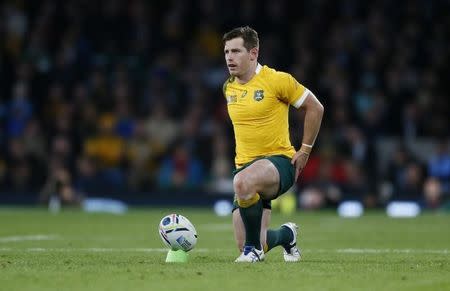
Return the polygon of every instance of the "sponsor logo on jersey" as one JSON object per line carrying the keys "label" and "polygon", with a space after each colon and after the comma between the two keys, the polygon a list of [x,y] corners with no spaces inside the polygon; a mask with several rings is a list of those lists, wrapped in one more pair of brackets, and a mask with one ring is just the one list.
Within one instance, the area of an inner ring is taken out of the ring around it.
{"label": "sponsor logo on jersey", "polygon": [[237,95],[228,95],[226,96],[227,102],[227,104],[234,103],[238,102],[237,101]]}

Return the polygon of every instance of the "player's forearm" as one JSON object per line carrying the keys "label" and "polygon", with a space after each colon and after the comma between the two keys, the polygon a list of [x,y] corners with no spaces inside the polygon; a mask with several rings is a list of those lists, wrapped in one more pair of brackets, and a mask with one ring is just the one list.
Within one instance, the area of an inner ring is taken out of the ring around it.
{"label": "player's forearm", "polygon": [[311,92],[305,101],[304,106],[305,110],[304,129],[301,149],[303,152],[310,153],[314,144],[320,128],[324,110],[323,106]]}

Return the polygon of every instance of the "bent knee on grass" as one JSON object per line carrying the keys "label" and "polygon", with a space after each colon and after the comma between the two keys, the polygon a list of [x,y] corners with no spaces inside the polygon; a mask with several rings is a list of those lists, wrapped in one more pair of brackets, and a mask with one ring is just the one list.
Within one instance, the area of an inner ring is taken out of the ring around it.
{"label": "bent knee on grass", "polygon": [[273,198],[277,194],[280,179],[278,171],[274,165],[268,159],[262,159],[255,162],[237,174],[234,178],[233,182],[234,190],[239,199],[247,200],[257,193],[259,193],[262,198],[269,199]]}

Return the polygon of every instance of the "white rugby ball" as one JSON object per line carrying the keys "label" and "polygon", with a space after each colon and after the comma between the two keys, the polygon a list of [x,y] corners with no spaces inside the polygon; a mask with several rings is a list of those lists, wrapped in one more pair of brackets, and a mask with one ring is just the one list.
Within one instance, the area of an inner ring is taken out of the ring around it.
{"label": "white rugby ball", "polygon": [[164,244],[168,247],[173,250],[178,250],[189,251],[193,249],[196,245],[198,236],[195,228],[193,224],[185,217],[181,215],[177,214],[169,214],[162,218],[159,225],[159,233],[162,240]]}

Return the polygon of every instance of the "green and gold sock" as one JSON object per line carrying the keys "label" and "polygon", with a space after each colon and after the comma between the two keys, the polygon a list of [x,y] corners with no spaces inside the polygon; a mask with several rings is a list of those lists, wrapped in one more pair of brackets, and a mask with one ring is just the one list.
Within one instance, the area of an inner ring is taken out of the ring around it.
{"label": "green and gold sock", "polygon": [[292,231],[288,228],[283,226],[278,229],[274,230],[271,229],[267,230],[267,236],[266,240],[267,244],[264,248],[264,252],[268,252],[269,251],[273,248],[277,246],[281,246],[286,247],[292,242],[293,238],[294,240]]}
{"label": "green and gold sock", "polygon": [[258,193],[252,199],[246,200],[238,200],[239,209],[246,232],[246,238],[245,245],[253,246],[257,249],[261,249],[260,235],[261,229],[261,222],[263,210],[262,201]]}

